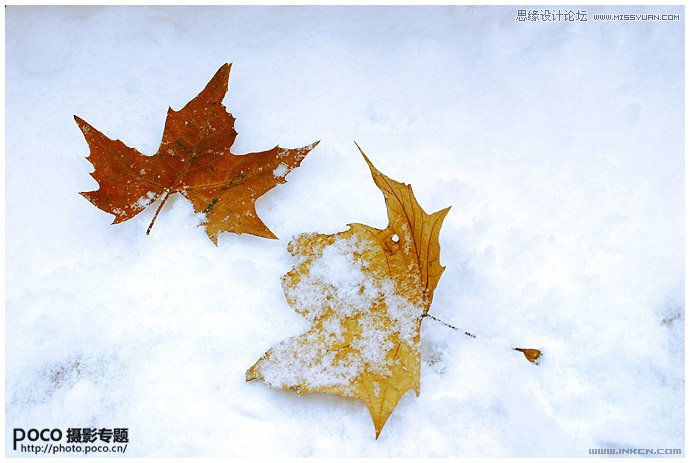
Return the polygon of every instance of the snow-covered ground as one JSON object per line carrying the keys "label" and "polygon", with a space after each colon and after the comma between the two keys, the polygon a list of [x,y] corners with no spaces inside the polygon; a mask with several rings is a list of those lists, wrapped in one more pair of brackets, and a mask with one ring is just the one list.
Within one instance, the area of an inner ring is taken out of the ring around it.
{"label": "snow-covered ground", "polygon": [[[684,448],[684,133],[684,10],[680,7],[586,7],[588,22],[519,22],[516,7],[365,8],[361,7],[147,7],[7,7],[6,16],[6,446],[12,456],[12,428],[129,427],[129,456],[587,456],[590,448]],[[245,380],[245,371],[271,346],[309,328],[285,301],[279,278],[294,265],[285,245],[301,232],[335,233],[354,221],[382,228],[387,224],[385,204],[352,140],[356,140],[384,175],[410,184],[427,213],[453,205],[441,232],[441,261],[447,268],[437,288],[430,313],[477,336],[473,339],[429,319],[423,322],[421,395],[405,394],[377,440],[367,408],[360,402],[322,394],[299,395]],[[259,215],[280,240],[222,234],[216,248],[207,237],[189,203],[181,198],[167,202],[149,237],[145,233],[155,206],[119,226],[77,193],[98,188],[89,174],[88,148],[72,116],[77,114],[106,134],[151,155],[157,150],[168,105],[178,109],[195,96],[224,62],[234,62],[225,106],[237,119],[236,154],[322,141],[287,181],[257,201]],[[593,13],[679,13],[680,21],[593,21]],[[544,353],[541,365],[534,366],[511,347],[540,348]]]}

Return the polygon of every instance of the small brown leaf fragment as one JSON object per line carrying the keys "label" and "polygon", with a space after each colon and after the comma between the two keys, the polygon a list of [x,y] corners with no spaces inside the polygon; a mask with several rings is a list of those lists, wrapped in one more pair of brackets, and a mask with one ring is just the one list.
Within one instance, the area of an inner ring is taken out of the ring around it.
{"label": "small brown leaf fragment", "polygon": [[537,349],[525,348],[513,348],[517,351],[522,352],[526,359],[532,363],[539,364],[539,359],[542,355],[541,351]]}
{"label": "small brown leaf fragment", "polygon": [[246,380],[261,380],[274,387],[304,392],[323,392],[359,399],[366,403],[372,417],[377,437],[402,396],[411,388],[418,396],[420,385],[420,326],[431,305],[434,290],[444,269],[439,262],[439,231],[449,208],[428,215],[417,203],[410,186],[393,180],[379,172],[362,152],[376,184],[383,193],[388,211],[389,225],[383,230],[360,224],[350,224],[348,230],[331,235],[317,234],[303,234],[293,239],[288,246],[289,252],[297,258],[297,265],[283,277],[283,286],[287,301],[301,315],[311,322],[312,328],[304,334],[285,340],[269,350],[247,371]]}
{"label": "small brown leaf fragment", "polygon": [[237,135],[234,126],[235,118],[227,112],[222,102],[227,92],[231,64],[224,64],[200,93],[178,112],[169,107],[161,144],[156,154],[147,156],[117,140],[110,139],[76,115],[75,120],[82,131],[91,151],[87,158],[94,166],[92,177],[99,183],[99,190],[80,193],[98,208],[115,216],[114,223],[119,223],[130,219],[158,200],[162,198],[147,233],[151,228],[165,201],[174,193],[179,193],[191,202],[196,212],[205,215],[203,225],[209,238],[216,244],[219,232],[247,233],[266,238],[276,238],[257,215],[254,202],[269,190],[286,181],[285,176],[299,165],[304,158],[319,142],[294,150],[277,146],[271,150],[243,155],[231,154],[230,149]]}

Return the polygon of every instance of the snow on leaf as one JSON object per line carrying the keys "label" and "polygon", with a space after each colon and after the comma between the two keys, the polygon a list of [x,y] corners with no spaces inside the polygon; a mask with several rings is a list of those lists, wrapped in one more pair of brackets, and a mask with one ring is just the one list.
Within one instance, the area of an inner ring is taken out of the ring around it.
{"label": "snow on leaf", "polygon": [[285,340],[266,352],[247,372],[246,381],[259,379],[274,387],[305,392],[324,392],[359,399],[365,402],[371,414],[377,437],[402,395],[412,388],[419,395],[420,379],[420,326],[431,305],[434,290],[444,269],[439,262],[440,247],[438,241],[441,225],[449,207],[430,215],[425,213],[416,201],[410,186],[393,180],[379,172],[360,149],[375,182],[384,195],[388,211],[389,226],[382,230],[361,224],[350,224],[348,230],[333,235],[303,234],[289,242],[288,250],[299,262],[283,278],[283,287],[288,303],[312,324],[312,328],[302,335]]}
{"label": "snow on leaf", "polygon": [[[207,235],[216,244],[219,232],[247,233],[268,238],[276,238],[258,216],[255,209],[255,200],[278,184],[285,182],[285,175],[300,165],[301,161],[319,142],[297,149],[285,149],[278,146],[270,150],[238,156],[229,152],[238,133],[234,129],[235,118],[227,112],[222,102],[227,92],[231,64],[224,64],[200,93],[179,111],[169,108],[161,144],[155,156],[147,156],[117,140],[110,139],[75,115],[75,120],[82,131],[90,148],[89,160],[96,170],[92,174],[99,185],[99,190],[80,193],[97,207],[115,216],[114,224],[130,219],[162,197],[161,202],[149,227],[149,231],[163,205],[171,194],[180,193],[192,203],[195,212],[205,214],[204,225]],[[272,175],[277,170],[281,175]]]}

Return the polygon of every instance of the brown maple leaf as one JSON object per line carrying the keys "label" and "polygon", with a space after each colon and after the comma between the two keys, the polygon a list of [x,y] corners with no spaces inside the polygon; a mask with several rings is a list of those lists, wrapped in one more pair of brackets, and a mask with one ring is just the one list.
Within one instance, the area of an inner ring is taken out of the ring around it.
{"label": "brown maple leaf", "polygon": [[420,328],[422,319],[429,311],[435,288],[444,269],[439,262],[440,248],[438,238],[443,220],[450,207],[429,215],[424,212],[414,197],[411,186],[393,180],[379,172],[360,149],[375,182],[384,195],[388,212],[389,226],[382,230],[361,224],[350,224],[348,230],[333,235],[303,234],[290,241],[288,249],[299,262],[283,279],[283,288],[289,304],[312,324],[312,328],[302,335],[288,339],[270,349],[247,371],[246,381],[259,379],[275,387],[303,392],[322,392],[360,399],[366,403],[373,419],[377,438],[391,413],[404,393],[412,388],[419,396],[420,376]]}
{"label": "brown maple leaf", "polygon": [[280,183],[284,183],[286,177],[319,142],[297,149],[287,149],[277,146],[271,150],[243,155],[231,154],[230,149],[237,135],[234,126],[235,119],[221,103],[227,91],[231,64],[224,64],[200,93],[178,112],[169,107],[161,144],[156,154],[147,156],[117,140],[110,139],[76,115],[76,121],[83,133],[90,148],[89,160],[95,169],[92,175],[99,185],[99,190],[80,193],[100,209],[115,216],[114,223],[120,223],[133,217],[162,197],[146,234],[148,234],[165,202],[173,193],[180,193],[192,203],[195,212],[205,214],[203,225],[210,239],[216,244],[219,232],[247,233],[268,238],[276,238],[258,216],[255,209],[255,200]]}

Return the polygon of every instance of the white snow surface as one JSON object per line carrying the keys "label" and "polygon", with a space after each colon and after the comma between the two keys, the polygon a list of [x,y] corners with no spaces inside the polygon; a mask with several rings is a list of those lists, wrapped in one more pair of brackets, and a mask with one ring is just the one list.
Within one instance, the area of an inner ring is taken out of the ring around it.
{"label": "white snow surface", "polygon": [[[128,456],[494,456],[587,456],[589,447],[684,448],[684,400],[683,7],[587,7],[588,22],[518,22],[513,7],[8,7],[6,13],[6,449],[11,456],[11,428],[129,427]],[[352,140],[356,140],[383,174],[410,184],[427,213],[452,205],[440,234],[442,275],[429,313],[461,329],[456,332],[429,318],[422,323],[421,395],[405,394],[376,441],[370,415],[362,402],[324,394],[296,394],[245,380],[245,371],[270,347],[308,330],[309,324],[285,302],[280,279],[295,263],[285,248],[290,238],[302,232],[335,233],[354,221],[384,229],[387,221],[384,202]],[[224,62],[233,62],[226,107],[237,118],[235,154],[322,142],[286,180],[257,201],[258,214],[280,240],[221,233],[217,248],[207,237],[190,203],[180,196],[164,205],[150,236],[144,234],[158,203],[120,225],[77,193],[96,189],[85,140],[71,116],[78,115],[106,134],[151,155],[158,149],[168,106],[178,109],[195,96]],[[593,13],[680,13],[680,22],[599,22]],[[513,347],[539,348],[545,353],[539,367],[528,362]]]}

